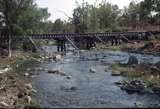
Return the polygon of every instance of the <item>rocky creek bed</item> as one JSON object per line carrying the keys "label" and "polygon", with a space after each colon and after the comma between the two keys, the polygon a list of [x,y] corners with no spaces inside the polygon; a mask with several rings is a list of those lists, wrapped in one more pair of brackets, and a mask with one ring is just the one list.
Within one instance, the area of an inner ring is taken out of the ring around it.
{"label": "rocky creek bed", "polygon": [[[160,102],[160,98],[157,94],[151,93],[130,93],[126,92],[125,87],[118,87],[124,83],[120,81],[125,80],[125,84],[130,84],[139,86],[140,89],[145,87],[143,81],[138,79],[130,81],[129,82],[127,77],[117,76],[112,76],[113,70],[108,67],[115,62],[122,63],[127,63],[130,56],[135,56],[138,60],[139,63],[146,63],[155,64],[160,60],[160,56],[146,55],[132,53],[118,52],[119,51],[114,52],[105,50],[91,50],[93,51],[88,51],[70,52],[63,56],[63,60],[53,61],[51,60],[41,64],[39,67],[41,69],[33,71],[38,75],[31,79],[33,86],[37,91],[37,95],[32,97],[37,101],[41,107],[49,108],[53,108],[59,107],[61,108],[86,107],[90,108],[95,107],[99,108],[102,107],[153,107],[159,107]],[[119,86],[114,83],[118,84],[119,81]]]}

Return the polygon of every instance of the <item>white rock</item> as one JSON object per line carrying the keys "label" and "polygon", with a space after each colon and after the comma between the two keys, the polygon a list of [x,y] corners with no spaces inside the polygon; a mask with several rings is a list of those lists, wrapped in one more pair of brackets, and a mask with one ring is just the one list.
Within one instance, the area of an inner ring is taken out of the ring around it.
{"label": "white rock", "polygon": [[6,73],[7,72],[11,70],[11,68],[5,68],[4,70],[0,70],[0,74]]}
{"label": "white rock", "polygon": [[63,76],[66,76],[67,75],[66,72],[62,71],[60,71],[59,74]]}
{"label": "white rock", "polygon": [[27,96],[27,100],[30,105],[31,102],[31,97],[29,96]]}
{"label": "white rock", "polygon": [[0,74],[3,74],[5,72],[0,71]]}
{"label": "white rock", "polygon": [[96,69],[92,68],[90,68],[90,72],[92,73],[96,73]]}
{"label": "white rock", "polygon": [[0,104],[6,107],[10,106],[9,105],[3,101],[1,102],[0,103]]}
{"label": "white rock", "polygon": [[24,76],[28,77],[29,75],[29,73],[25,73]]}
{"label": "white rock", "polygon": [[55,58],[56,61],[62,61],[62,56],[60,55],[56,55]]}
{"label": "white rock", "polygon": [[152,75],[151,74],[150,79],[154,79],[154,76]]}
{"label": "white rock", "polygon": [[25,84],[25,87],[28,89],[33,89],[32,85],[30,84]]}
{"label": "white rock", "polygon": [[37,90],[34,89],[30,90],[34,93],[37,93]]}

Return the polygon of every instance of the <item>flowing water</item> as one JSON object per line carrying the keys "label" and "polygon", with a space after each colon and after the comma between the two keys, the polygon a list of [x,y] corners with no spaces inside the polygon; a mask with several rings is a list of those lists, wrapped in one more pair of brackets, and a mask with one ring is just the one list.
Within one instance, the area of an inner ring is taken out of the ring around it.
{"label": "flowing water", "polygon": [[[104,51],[100,50],[99,51],[93,50],[91,51],[82,51],[78,53],[68,52],[64,57],[64,61],[60,62],[45,63],[41,65],[42,68],[47,69],[52,69],[57,68],[62,71],[66,72],[67,75],[71,76],[71,79],[67,79],[66,76],[55,74],[50,74],[44,71],[39,72],[38,76],[32,80],[34,86],[38,92],[36,98],[40,104],[41,107],[50,108],[68,108],[81,107],[81,108],[85,107],[89,108],[98,107],[96,108],[103,107],[135,107],[135,103],[141,104],[145,107],[156,104],[160,104],[160,97],[156,95],[144,94],[129,94],[122,90],[117,86],[113,83],[121,80],[126,78],[120,77],[122,76],[116,77],[110,75],[112,71],[108,69],[107,72],[104,71],[110,64],[116,61],[124,63],[127,62],[129,55],[133,55],[137,57],[141,63],[155,63],[160,60],[160,57],[156,56],[148,55],[133,54],[121,52]],[[96,73],[91,73],[89,68],[94,68],[96,71]]]}

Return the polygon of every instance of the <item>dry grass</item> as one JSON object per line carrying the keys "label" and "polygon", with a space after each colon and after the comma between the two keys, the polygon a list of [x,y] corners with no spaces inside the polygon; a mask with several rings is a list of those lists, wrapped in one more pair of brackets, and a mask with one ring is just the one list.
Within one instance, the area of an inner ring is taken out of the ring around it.
{"label": "dry grass", "polygon": [[[0,90],[0,102],[3,102],[7,104],[8,105],[7,108],[15,108],[15,106],[23,106],[28,105],[26,101],[25,95],[26,91],[24,84],[29,81],[23,76],[23,70],[27,68],[27,66],[32,65],[36,62],[33,58],[37,58],[39,57],[38,54],[29,53],[20,51],[13,51],[12,53],[12,57],[10,58],[0,58],[0,69],[2,69],[8,65],[11,66],[12,70],[9,72],[2,74],[0,74],[0,87],[2,86],[2,88],[4,89]],[[22,96],[20,99],[18,96],[21,92]],[[1,103],[0,105],[0,108],[3,107]],[[7,81],[4,80],[7,78]],[[2,81],[2,84],[1,83]]]}
{"label": "dry grass", "polygon": [[154,75],[150,72],[149,67],[149,65],[145,65],[139,64],[141,65],[135,65],[134,67],[132,66],[122,65],[117,63],[113,63],[110,67],[113,71],[120,71],[121,75],[124,76],[128,77],[129,79],[133,79],[138,78],[142,79],[148,83],[148,84],[152,84],[160,86],[160,75]]}

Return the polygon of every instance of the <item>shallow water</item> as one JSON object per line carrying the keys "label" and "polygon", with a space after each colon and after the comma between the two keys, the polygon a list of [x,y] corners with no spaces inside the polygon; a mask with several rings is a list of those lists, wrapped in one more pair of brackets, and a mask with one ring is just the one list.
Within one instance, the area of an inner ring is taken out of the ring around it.
{"label": "shallow water", "polygon": [[[71,79],[67,79],[66,76],[62,76],[57,74],[48,74],[46,70],[46,72],[41,72],[37,77],[33,79],[33,86],[37,89],[38,93],[36,97],[41,107],[50,108],[59,108],[82,107],[86,107],[90,108],[95,107],[131,107],[135,107],[135,103],[141,104],[145,107],[156,104],[160,104],[160,99],[157,95],[141,94],[142,95],[136,94],[129,94],[122,90],[117,86],[113,83],[121,80],[126,78],[121,77],[117,77],[111,76],[111,69],[106,72],[104,70],[109,65],[115,61],[121,62],[123,63],[127,62],[129,55],[133,55],[137,57],[141,63],[155,63],[159,61],[160,57],[156,57],[151,55],[144,55],[129,53],[120,52],[104,51],[92,51],[82,51],[78,53],[67,53],[65,57],[64,56],[64,61],[55,63],[56,62],[42,64],[41,67],[47,69],[52,69],[57,68],[64,72],[68,75],[73,77]],[[92,68],[96,69],[96,73],[92,73],[88,70]]]}

